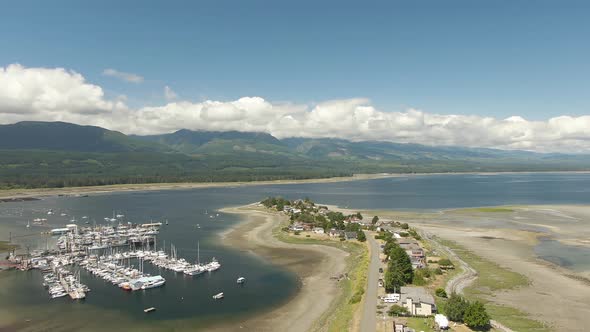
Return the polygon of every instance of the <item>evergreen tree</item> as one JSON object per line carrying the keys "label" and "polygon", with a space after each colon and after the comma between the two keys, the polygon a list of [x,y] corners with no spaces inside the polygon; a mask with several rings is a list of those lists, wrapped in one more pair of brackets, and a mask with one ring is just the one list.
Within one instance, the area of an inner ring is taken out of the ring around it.
{"label": "evergreen tree", "polygon": [[358,230],[357,233],[357,240],[361,242],[365,242],[366,241],[366,237],[363,231],[362,230]]}
{"label": "evergreen tree", "polygon": [[372,219],[371,223],[374,225],[379,221],[379,217],[378,216],[374,216]]}
{"label": "evergreen tree", "polygon": [[463,322],[465,312],[469,304],[462,296],[453,293],[449,298],[445,307],[445,312],[449,319],[449,320],[457,322]]}
{"label": "evergreen tree", "polygon": [[465,311],[463,319],[466,325],[471,328],[476,330],[480,330],[489,328],[490,318],[485,309],[484,305],[480,301],[475,301],[468,306]]}

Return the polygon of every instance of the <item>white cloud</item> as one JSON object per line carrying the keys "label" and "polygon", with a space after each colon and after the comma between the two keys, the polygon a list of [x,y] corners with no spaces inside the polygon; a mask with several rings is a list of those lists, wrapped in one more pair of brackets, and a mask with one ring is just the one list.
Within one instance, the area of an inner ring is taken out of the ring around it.
{"label": "white cloud", "polygon": [[169,86],[165,86],[164,89],[164,95],[166,99],[167,100],[169,101],[178,98],[178,96]]}
{"label": "white cloud", "polygon": [[132,83],[139,83],[143,82],[144,78],[142,76],[132,73],[123,72],[118,70],[109,68],[104,70],[103,73],[104,76],[108,76],[117,78],[124,81]]}
{"label": "white cloud", "polygon": [[245,97],[232,101],[216,101],[208,100],[203,102],[171,101],[164,105],[129,109],[125,104],[125,97],[119,97],[113,100],[106,99],[101,87],[89,83],[78,73],[59,68],[28,68],[18,65],[11,65],[5,68],[0,67],[0,123],[12,123],[24,120],[61,121],[97,125],[127,133],[142,134],[166,133],[181,129],[204,130],[229,130],[266,132],[280,138],[297,136],[302,137],[333,137],[354,140],[377,140],[435,145],[452,145],[509,149],[521,149],[545,152],[581,152],[590,153],[590,115],[576,117],[562,116],[543,121],[530,121],[518,116],[501,119],[471,115],[442,115],[411,109],[400,112],[387,112],[377,109],[365,98],[326,101],[312,105],[270,102],[260,97]]}

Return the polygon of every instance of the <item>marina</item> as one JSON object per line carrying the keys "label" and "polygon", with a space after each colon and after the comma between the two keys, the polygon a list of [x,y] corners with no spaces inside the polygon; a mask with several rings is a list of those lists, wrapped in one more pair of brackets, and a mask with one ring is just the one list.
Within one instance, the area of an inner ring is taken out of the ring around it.
{"label": "marina", "polygon": [[[214,257],[209,263],[201,264],[199,254],[196,262],[192,263],[178,256],[176,247],[171,243],[169,255],[164,248],[157,251],[157,236],[162,223],[154,222],[139,224],[121,222],[122,214],[118,214],[113,218],[104,218],[109,223],[119,222],[117,225],[104,225],[80,227],[76,224],[68,224],[64,227],[51,229],[48,233],[57,237],[55,249],[37,250],[27,255],[16,255],[13,251],[8,258],[9,262],[13,263],[22,271],[37,269],[43,272],[44,285],[47,289],[52,299],[64,297],[68,294],[72,300],[80,300],[86,298],[86,294],[90,289],[80,282],[80,269],[84,269],[92,275],[126,291],[147,290],[164,286],[167,280],[160,275],[152,275],[143,271],[146,262],[158,268],[192,276],[215,271],[222,267]],[[196,251],[201,252],[199,243]],[[53,214],[53,208],[46,213]],[[61,212],[62,217],[68,215]],[[29,222],[26,228],[30,228]]]}

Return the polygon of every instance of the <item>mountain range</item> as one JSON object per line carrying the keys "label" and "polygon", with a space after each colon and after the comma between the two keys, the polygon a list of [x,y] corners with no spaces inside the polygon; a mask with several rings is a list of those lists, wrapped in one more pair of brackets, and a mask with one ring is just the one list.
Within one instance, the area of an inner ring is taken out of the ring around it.
{"label": "mountain range", "polygon": [[340,176],[356,173],[411,172],[519,171],[543,171],[590,170],[590,155],[549,154],[492,149],[455,147],[441,147],[373,141],[354,142],[342,139],[324,138],[293,138],[279,139],[267,133],[229,131],[223,132],[180,130],[169,134],[142,136],[129,135],[99,127],[60,122],[36,122],[29,121],[0,126],[0,187],[54,187],[80,185],[95,185],[119,183],[199,181],[242,181]]}

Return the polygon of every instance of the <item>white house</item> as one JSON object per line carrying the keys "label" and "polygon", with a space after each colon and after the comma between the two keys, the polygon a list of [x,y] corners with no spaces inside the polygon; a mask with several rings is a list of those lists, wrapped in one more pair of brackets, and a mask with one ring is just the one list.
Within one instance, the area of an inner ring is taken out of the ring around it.
{"label": "white house", "polygon": [[415,316],[430,316],[436,313],[436,308],[434,298],[428,293],[424,287],[401,287],[401,302],[403,306],[407,309],[410,315]]}
{"label": "white house", "polygon": [[314,227],[313,230],[314,233],[319,234],[324,234],[325,232],[323,228],[319,227]]}

